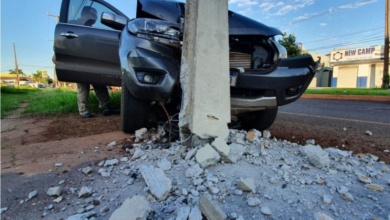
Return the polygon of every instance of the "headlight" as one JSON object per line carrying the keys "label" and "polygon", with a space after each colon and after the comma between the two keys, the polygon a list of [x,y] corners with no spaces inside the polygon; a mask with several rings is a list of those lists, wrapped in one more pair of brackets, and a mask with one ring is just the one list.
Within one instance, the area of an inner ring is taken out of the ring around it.
{"label": "headlight", "polygon": [[278,50],[279,55],[279,59],[283,58],[287,58],[288,56],[286,48],[277,41],[273,40],[272,40]]}
{"label": "headlight", "polygon": [[148,19],[142,18],[140,19],[135,19],[129,22],[127,26],[128,31],[133,34],[139,37],[144,38],[165,44],[169,44],[173,46],[180,46],[180,25],[178,24],[164,21],[155,19]]}

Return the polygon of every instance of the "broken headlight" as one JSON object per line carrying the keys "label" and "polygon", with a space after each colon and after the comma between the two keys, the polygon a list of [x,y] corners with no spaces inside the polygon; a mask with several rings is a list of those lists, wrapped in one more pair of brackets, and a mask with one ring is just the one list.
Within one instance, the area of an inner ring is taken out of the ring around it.
{"label": "broken headlight", "polygon": [[272,40],[272,41],[276,47],[278,51],[278,58],[280,59],[289,57],[288,56],[287,51],[285,47],[278,42],[279,41]]}
{"label": "broken headlight", "polygon": [[139,18],[141,19],[135,19],[129,22],[127,26],[128,31],[132,34],[136,35],[137,37],[144,38],[157,42],[173,46],[180,47],[180,25],[175,23],[154,19]]}

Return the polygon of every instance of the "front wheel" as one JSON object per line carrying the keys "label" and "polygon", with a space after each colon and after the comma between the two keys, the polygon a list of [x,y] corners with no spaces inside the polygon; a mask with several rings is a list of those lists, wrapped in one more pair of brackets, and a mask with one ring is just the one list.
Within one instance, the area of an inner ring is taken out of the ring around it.
{"label": "front wheel", "polygon": [[148,127],[149,123],[150,105],[149,101],[145,100],[139,99],[133,96],[124,85],[122,85],[121,98],[121,130],[125,133],[133,133],[137,130],[144,127]]}
{"label": "front wheel", "polygon": [[245,130],[255,129],[261,131],[268,129],[273,123],[276,118],[278,110],[278,108],[274,108],[276,109],[270,109],[259,111],[248,113],[247,114],[240,117],[241,118],[241,122],[242,128],[247,129]]}

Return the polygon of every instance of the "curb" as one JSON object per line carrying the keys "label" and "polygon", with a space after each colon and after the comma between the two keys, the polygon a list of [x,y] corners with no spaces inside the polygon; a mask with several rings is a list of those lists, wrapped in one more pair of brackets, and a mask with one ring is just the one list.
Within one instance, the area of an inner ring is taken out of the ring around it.
{"label": "curb", "polygon": [[390,96],[375,96],[355,95],[335,95],[317,94],[304,94],[300,97],[302,98],[309,99],[324,99],[343,100],[350,100],[369,101],[373,101],[390,102]]}

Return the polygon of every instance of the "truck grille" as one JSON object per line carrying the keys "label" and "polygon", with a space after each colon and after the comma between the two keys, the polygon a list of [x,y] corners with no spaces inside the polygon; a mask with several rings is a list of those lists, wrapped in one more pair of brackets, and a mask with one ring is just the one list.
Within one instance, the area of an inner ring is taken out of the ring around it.
{"label": "truck grille", "polygon": [[242,53],[236,52],[230,52],[229,56],[230,68],[239,68],[250,69],[251,67],[251,54]]}

